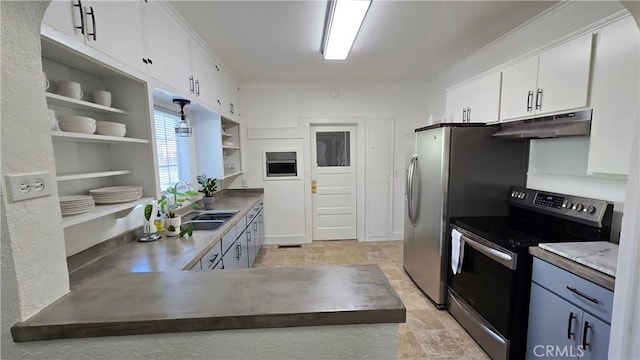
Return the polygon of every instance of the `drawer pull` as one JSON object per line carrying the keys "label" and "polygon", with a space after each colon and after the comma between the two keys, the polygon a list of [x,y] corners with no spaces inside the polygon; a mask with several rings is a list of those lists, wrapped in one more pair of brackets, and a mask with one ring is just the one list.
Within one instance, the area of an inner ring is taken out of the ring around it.
{"label": "drawer pull", "polygon": [[583,330],[582,343],[582,349],[585,350],[591,345],[588,343],[587,342],[588,331],[591,327],[591,324],[587,321],[585,321],[585,325]]}
{"label": "drawer pull", "polygon": [[567,289],[572,292],[579,296],[580,296],[596,304],[597,304],[601,303],[597,300],[599,299],[594,298],[583,293],[576,289],[569,286],[566,286]]}
{"label": "drawer pull", "polygon": [[567,339],[571,340],[571,336],[574,336],[574,333],[570,330],[572,330],[572,323],[574,319],[576,319],[575,313],[571,312],[568,320],[567,333]]}
{"label": "drawer pull", "polygon": [[209,258],[209,262],[212,263],[216,260],[219,254],[217,252],[210,260]]}

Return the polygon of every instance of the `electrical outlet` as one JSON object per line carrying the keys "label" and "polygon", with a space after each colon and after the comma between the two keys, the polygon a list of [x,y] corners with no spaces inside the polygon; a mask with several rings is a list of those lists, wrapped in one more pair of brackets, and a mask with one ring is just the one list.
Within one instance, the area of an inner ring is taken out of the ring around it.
{"label": "electrical outlet", "polygon": [[34,198],[47,196],[51,195],[51,186],[52,186],[50,173],[29,173],[25,174],[7,175],[5,176],[9,189],[10,201],[15,202]]}

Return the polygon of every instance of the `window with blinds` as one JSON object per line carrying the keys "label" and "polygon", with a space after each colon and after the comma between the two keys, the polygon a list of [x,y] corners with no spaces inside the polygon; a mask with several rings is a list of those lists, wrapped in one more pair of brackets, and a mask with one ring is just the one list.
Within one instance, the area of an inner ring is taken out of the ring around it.
{"label": "window with blinds", "polygon": [[154,115],[157,154],[158,158],[158,166],[161,190],[164,191],[168,188],[173,186],[181,180],[191,184],[190,157],[190,146],[189,137],[177,137],[175,133],[175,126],[180,120],[179,114],[175,113],[159,108],[155,108]]}

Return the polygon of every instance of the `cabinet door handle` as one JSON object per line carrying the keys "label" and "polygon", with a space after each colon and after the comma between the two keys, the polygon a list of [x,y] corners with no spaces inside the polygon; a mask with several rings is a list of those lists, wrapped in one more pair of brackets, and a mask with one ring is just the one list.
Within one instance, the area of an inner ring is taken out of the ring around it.
{"label": "cabinet door handle", "polygon": [[234,114],[234,105],[231,101],[230,106],[230,113],[233,114]]}
{"label": "cabinet door handle", "polygon": [[465,109],[463,109],[462,116],[462,121],[463,123],[466,122],[466,114],[467,110]]}
{"label": "cabinet door handle", "polygon": [[254,231],[257,231],[258,227],[258,223],[256,222],[254,222]]}
{"label": "cabinet door handle", "polygon": [[209,262],[212,263],[216,260],[219,255],[217,252],[210,260],[209,258]]}
{"label": "cabinet door handle", "polygon": [[238,247],[240,257],[242,254],[242,247],[241,243],[238,243],[237,245]]}
{"label": "cabinet door handle", "polygon": [[469,106],[467,109],[467,123],[471,122],[471,109]]}
{"label": "cabinet door handle", "polygon": [[570,315],[568,320],[567,331],[567,339],[571,340],[571,336],[574,336],[574,333],[570,330],[572,330],[572,323],[575,318],[576,320],[576,315],[572,312],[570,312]]}
{"label": "cabinet door handle", "polygon": [[591,345],[588,343],[587,342],[588,331],[591,327],[591,324],[587,321],[585,321],[585,323],[582,336],[582,349],[585,350]]}
{"label": "cabinet door handle", "polygon": [[200,90],[199,83],[199,79],[195,81],[196,91],[196,96],[200,96]]}
{"label": "cabinet door handle", "polygon": [[194,80],[193,76],[189,76],[190,89],[190,93],[194,94],[195,88]]}
{"label": "cabinet door handle", "polygon": [[527,112],[529,112],[533,110],[533,106],[532,101],[533,103],[533,97],[534,93],[533,91],[529,91],[527,97]]}
{"label": "cabinet door handle", "polygon": [[148,63],[147,59],[143,58],[142,59],[143,63],[148,64]]}
{"label": "cabinet door handle", "polygon": [[78,4],[73,4],[74,7],[78,7],[78,9],[80,16],[80,26],[77,26],[74,28],[82,30],[81,31],[82,36],[83,35],[85,34],[84,21],[84,15],[82,7],[82,3],[81,0],[78,0]]}
{"label": "cabinet door handle", "polygon": [[152,60],[149,58],[147,60],[149,64],[153,64]]}
{"label": "cabinet door handle", "polygon": [[247,241],[250,242],[252,241],[251,236],[251,232],[247,232]]}
{"label": "cabinet door handle", "polygon": [[588,300],[596,304],[600,304],[599,300],[593,297],[587,295],[583,293],[575,288],[568,286],[566,286],[567,289],[575,294]]}
{"label": "cabinet door handle", "polygon": [[95,15],[94,10],[92,6],[90,6],[90,11],[87,12],[87,15],[91,15],[92,20],[93,32],[94,33],[88,33],[89,36],[92,36],[94,41],[98,40],[97,39],[97,32],[95,19]]}
{"label": "cabinet door handle", "polygon": [[542,96],[543,90],[540,88],[538,88],[536,94],[536,106],[535,104],[536,110],[541,110]]}

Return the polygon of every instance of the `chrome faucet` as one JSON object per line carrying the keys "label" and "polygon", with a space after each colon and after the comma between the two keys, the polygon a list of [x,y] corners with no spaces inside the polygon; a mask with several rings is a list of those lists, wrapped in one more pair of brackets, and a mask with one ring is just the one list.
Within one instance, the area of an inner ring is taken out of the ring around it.
{"label": "chrome faucet", "polygon": [[185,182],[181,180],[180,180],[173,186],[174,192],[174,206],[176,205],[177,201],[177,189],[180,184],[181,183],[185,185],[188,191],[189,189],[189,185]]}

